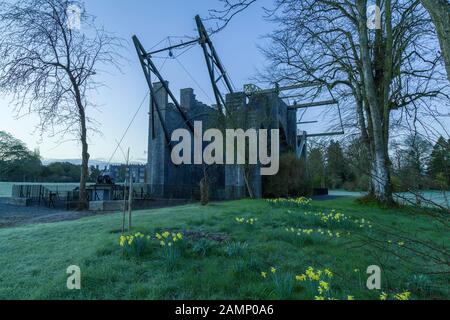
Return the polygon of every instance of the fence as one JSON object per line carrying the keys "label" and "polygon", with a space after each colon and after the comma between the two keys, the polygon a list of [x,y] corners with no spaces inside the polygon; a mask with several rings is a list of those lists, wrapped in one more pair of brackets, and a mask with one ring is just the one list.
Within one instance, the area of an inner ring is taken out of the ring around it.
{"label": "fence", "polygon": [[79,199],[79,192],[72,186],[67,186],[62,184],[48,185],[13,185],[12,190],[12,198],[24,198],[28,199],[30,205],[36,205],[69,210],[75,207]]}

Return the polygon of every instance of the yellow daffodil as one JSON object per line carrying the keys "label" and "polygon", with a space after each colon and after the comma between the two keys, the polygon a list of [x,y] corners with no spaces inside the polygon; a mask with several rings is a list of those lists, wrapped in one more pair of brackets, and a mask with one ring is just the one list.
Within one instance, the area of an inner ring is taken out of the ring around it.
{"label": "yellow daffodil", "polygon": [[324,271],[326,275],[330,278],[334,277],[333,276],[333,274],[329,269],[325,269]]}
{"label": "yellow daffodil", "polygon": [[261,276],[264,278],[268,277],[267,276],[267,273],[265,272],[261,272]]}
{"label": "yellow daffodil", "polygon": [[400,293],[395,295],[394,298],[397,300],[409,300],[411,293],[407,291],[406,291],[402,293]]}
{"label": "yellow daffodil", "polygon": [[306,276],[305,274],[301,274],[303,275],[298,275],[296,276],[296,280],[301,282],[305,281],[307,277]]}

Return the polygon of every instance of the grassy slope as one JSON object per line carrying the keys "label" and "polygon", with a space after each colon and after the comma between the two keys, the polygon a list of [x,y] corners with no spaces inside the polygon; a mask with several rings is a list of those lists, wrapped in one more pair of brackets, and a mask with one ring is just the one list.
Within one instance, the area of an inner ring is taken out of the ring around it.
{"label": "grassy slope", "polygon": [[[360,229],[353,226],[333,227],[333,231],[351,232],[351,235],[338,239],[316,238],[300,243],[285,231],[285,227],[317,227],[318,221],[310,217],[305,217],[301,209],[289,213],[286,208],[273,208],[265,202],[248,200],[210,204],[207,208],[195,205],[136,212],[134,216],[135,230],[151,234],[162,228],[178,228],[182,230],[201,230],[209,232],[226,234],[230,241],[246,242],[248,246],[242,255],[228,256],[225,251],[226,244],[216,244],[205,257],[192,252],[190,244],[174,270],[169,270],[161,253],[161,249],[155,241],[151,253],[140,259],[123,259],[118,241],[121,218],[119,214],[91,217],[76,221],[37,225],[8,229],[0,229],[0,299],[44,299],[48,298],[77,299],[258,299],[283,298],[310,299],[314,297],[316,288],[305,283],[295,283],[293,289],[289,289],[294,275],[303,273],[308,266],[319,268],[329,267],[335,274],[331,282],[334,297],[342,299],[350,294],[358,298],[378,298],[380,292],[371,292],[365,289],[366,276],[364,272],[368,265],[379,264],[383,269],[382,285],[384,291],[393,294],[407,289],[413,291],[413,298],[449,298],[448,288],[449,280],[438,276],[427,277],[425,283],[433,288],[423,293],[421,284],[414,286],[407,281],[414,275],[429,269],[425,262],[412,256],[406,260],[399,259],[382,248],[376,250],[354,241],[361,232],[386,243],[387,238],[376,231],[378,221],[408,233],[413,237],[449,247],[448,235],[440,225],[425,216],[412,215],[403,210],[394,211],[356,205],[350,198],[314,203],[312,211],[336,209],[349,216],[370,218],[374,223],[374,229]],[[82,271],[82,290],[75,292],[66,289],[66,267],[74,264],[80,266]],[[238,216],[259,218],[258,222],[252,226],[239,225],[233,219]],[[274,265],[277,269],[277,284],[271,279],[263,279],[259,272],[269,270]],[[407,251],[394,244],[394,252]],[[414,245],[406,243],[405,247]]]}

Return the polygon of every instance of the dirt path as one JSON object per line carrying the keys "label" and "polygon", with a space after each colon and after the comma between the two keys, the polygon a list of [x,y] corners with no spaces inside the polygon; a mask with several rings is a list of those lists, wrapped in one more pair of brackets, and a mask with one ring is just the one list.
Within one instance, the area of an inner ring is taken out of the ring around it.
{"label": "dirt path", "polygon": [[30,224],[54,222],[76,220],[81,218],[95,215],[95,213],[85,211],[81,212],[75,211],[67,211],[38,207],[23,207],[0,203],[0,228],[3,228],[17,226]]}

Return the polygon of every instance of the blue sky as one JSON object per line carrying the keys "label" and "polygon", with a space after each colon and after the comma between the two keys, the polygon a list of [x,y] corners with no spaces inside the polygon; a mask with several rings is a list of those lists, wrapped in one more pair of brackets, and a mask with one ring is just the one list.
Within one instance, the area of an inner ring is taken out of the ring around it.
{"label": "blue sky", "polygon": [[[100,80],[107,85],[92,97],[92,101],[101,107],[97,109],[90,109],[87,114],[101,123],[99,129],[102,134],[90,135],[90,151],[91,159],[108,160],[148,90],[131,38],[135,33],[148,50],[168,36],[196,36],[194,16],[198,14],[203,17],[208,16],[208,10],[220,4],[218,0],[86,0],[86,7],[89,12],[97,17],[97,23],[129,42],[121,54],[127,58],[122,69],[122,73],[113,70],[111,74],[102,74]],[[214,44],[233,82],[239,91],[245,83],[251,83],[256,70],[264,67],[265,61],[257,46],[265,44],[262,37],[273,29],[274,25],[264,19],[263,6],[270,7],[273,0],[259,0],[256,4],[236,17],[227,28],[213,37]],[[75,141],[67,141],[60,138],[40,137],[35,129],[39,120],[32,115],[16,120],[8,99],[0,96],[0,130],[8,131],[26,143],[30,149],[39,148],[43,159],[80,159],[80,145]],[[209,98],[213,96],[201,47],[197,45],[178,59],[200,85],[195,84],[175,60],[169,60],[163,65],[161,72],[177,96],[180,88],[193,87],[200,101],[209,104],[215,103]],[[144,104],[122,144],[123,149],[130,148],[132,161],[146,161],[146,156],[148,125],[148,105]],[[318,111],[312,110],[303,120],[315,120],[319,117],[320,125],[304,129],[312,133],[327,131],[336,117],[319,116]],[[124,158],[121,152],[117,152],[112,162],[123,162]],[[156,65],[161,68],[163,60],[155,59]],[[207,27],[212,22],[204,21]],[[447,118],[445,124],[450,124]],[[207,93],[203,93],[200,87]]]}
{"label": "blue sky", "polygon": [[[100,80],[107,84],[92,98],[100,106],[99,110],[91,109],[88,114],[101,123],[101,135],[91,136],[90,147],[91,159],[108,159],[137,109],[148,90],[131,40],[131,35],[137,35],[148,50],[167,36],[196,36],[194,16],[198,14],[205,17],[213,6],[217,5],[218,1],[204,0],[187,1],[183,0],[129,0],[87,0],[86,4],[87,10],[97,17],[97,22],[118,36],[128,40],[127,48],[123,53],[127,58],[122,71],[102,76]],[[213,37],[213,41],[228,72],[237,88],[242,88],[243,84],[251,82],[250,78],[254,75],[256,70],[264,65],[264,60],[256,46],[264,41],[260,37],[271,31],[273,25],[263,19],[262,5],[269,5],[272,1],[262,1],[239,16],[223,31]],[[14,119],[12,109],[8,104],[9,100],[4,98],[0,102],[2,113],[0,120],[0,128],[9,132],[25,142],[30,149],[39,148],[44,159],[65,159],[80,158],[80,146],[75,142],[63,142],[60,138],[43,137],[42,141],[34,129],[38,122],[36,116],[26,116],[18,120]],[[124,148],[130,147],[132,161],[144,160],[146,156],[148,121],[148,106],[144,105],[123,143]],[[213,97],[201,48],[197,46],[181,57],[179,59],[209,96]],[[177,62],[168,60],[162,70],[163,76],[169,80],[171,87],[177,95],[180,88],[193,87],[199,100],[209,104],[211,100],[196,86]],[[119,162],[123,161],[123,156],[119,151],[113,160]],[[156,59],[156,64],[160,67],[163,61]]]}

